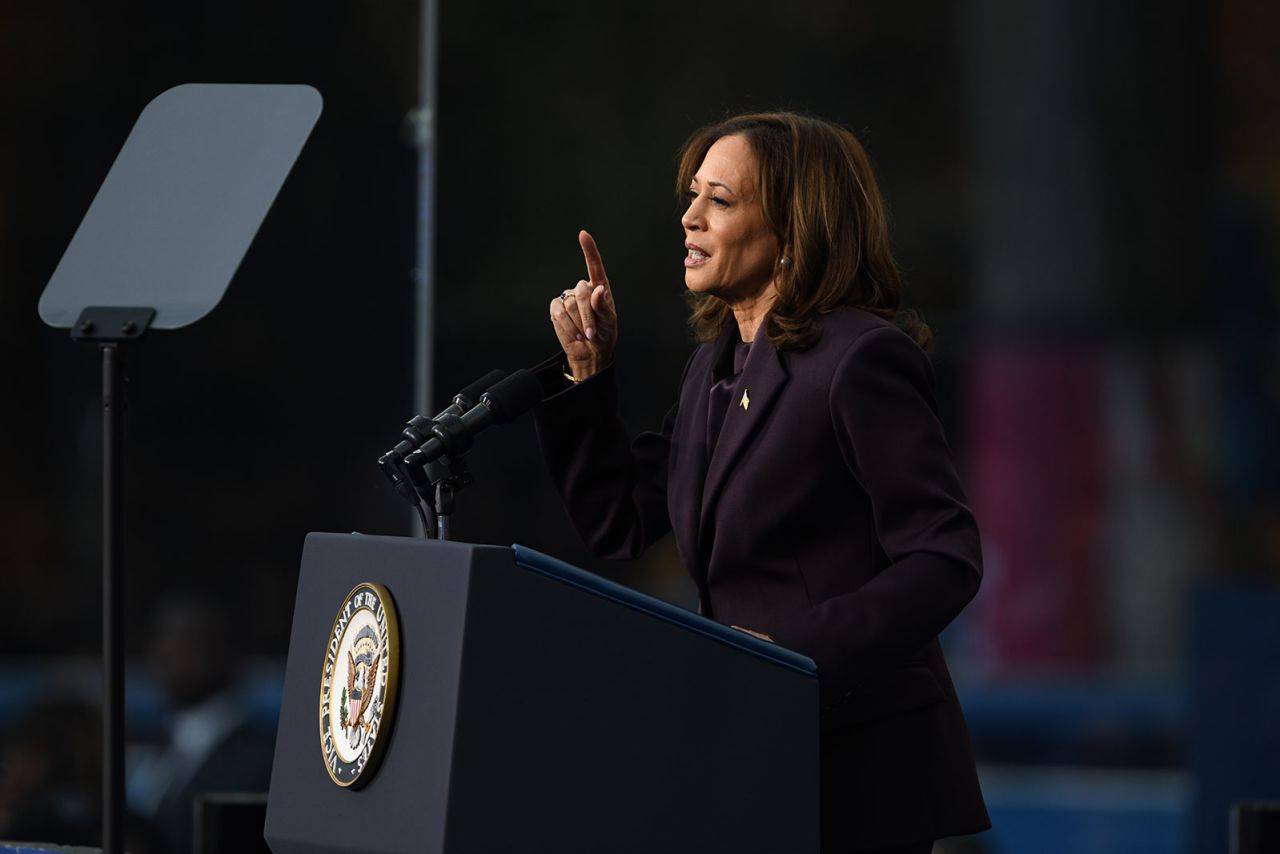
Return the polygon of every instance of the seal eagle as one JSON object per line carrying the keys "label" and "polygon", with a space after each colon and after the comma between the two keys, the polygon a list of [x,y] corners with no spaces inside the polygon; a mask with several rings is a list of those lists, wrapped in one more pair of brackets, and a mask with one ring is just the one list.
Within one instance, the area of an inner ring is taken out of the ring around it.
{"label": "seal eagle", "polygon": [[357,688],[357,662],[350,649],[348,653],[349,665],[347,673],[347,690],[350,704],[349,727],[368,728],[368,724],[364,720],[364,715],[373,705],[374,693],[377,683],[380,654],[374,656],[372,662],[365,671],[363,683]]}

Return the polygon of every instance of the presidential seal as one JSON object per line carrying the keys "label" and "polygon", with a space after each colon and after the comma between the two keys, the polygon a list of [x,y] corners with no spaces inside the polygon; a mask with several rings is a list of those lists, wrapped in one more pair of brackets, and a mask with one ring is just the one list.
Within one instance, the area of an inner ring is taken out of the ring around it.
{"label": "presidential seal", "polygon": [[389,739],[396,698],[399,660],[399,639],[394,603],[387,588],[377,584],[361,583],[347,595],[330,631],[322,673],[319,709],[319,732],[325,767],[333,782],[342,787],[359,787],[371,778]]}

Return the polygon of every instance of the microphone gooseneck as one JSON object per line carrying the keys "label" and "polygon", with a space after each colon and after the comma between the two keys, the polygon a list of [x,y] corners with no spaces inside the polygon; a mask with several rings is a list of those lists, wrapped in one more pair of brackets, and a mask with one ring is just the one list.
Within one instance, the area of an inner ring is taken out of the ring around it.
{"label": "microphone gooseneck", "polygon": [[431,429],[431,437],[405,459],[405,467],[418,468],[446,455],[452,457],[464,455],[471,447],[477,434],[491,426],[509,423],[534,407],[543,397],[542,385],[531,371],[521,368],[498,382],[481,396],[479,403],[460,415],[453,415],[437,419]]}
{"label": "microphone gooseneck", "polygon": [[398,492],[416,508],[428,538],[448,539],[455,494],[473,481],[465,458],[479,433],[491,426],[510,423],[538,404],[546,394],[541,380],[530,370],[522,369],[508,375],[500,371],[491,371],[455,396],[451,405],[431,419],[415,415],[402,431],[402,441],[378,459],[379,466]]}
{"label": "microphone gooseneck", "polygon": [[457,418],[474,407],[485,391],[502,381],[507,373],[496,369],[490,371],[464,388],[453,397],[451,404],[433,418],[418,415],[409,420],[402,432],[402,440],[378,459],[378,466],[403,498],[415,504],[419,501],[412,473],[406,471],[406,458],[433,436],[432,427],[440,418]]}

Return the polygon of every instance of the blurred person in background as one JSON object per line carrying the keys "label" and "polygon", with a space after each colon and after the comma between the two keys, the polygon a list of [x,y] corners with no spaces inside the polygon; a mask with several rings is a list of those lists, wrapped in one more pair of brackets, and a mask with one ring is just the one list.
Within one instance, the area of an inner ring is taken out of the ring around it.
{"label": "blurred person in background", "polygon": [[132,749],[137,758],[130,770],[127,795],[131,809],[153,820],[173,852],[189,851],[192,846],[194,800],[198,794],[209,792],[265,792],[269,784],[275,734],[251,719],[238,684],[241,655],[230,610],[213,596],[180,594],[167,597],[157,607],[149,645],[150,664],[158,687],[171,710],[164,743],[154,750]]}
{"label": "blurred person in background", "polygon": [[36,702],[6,735],[0,755],[0,839],[53,842],[63,844],[89,845],[98,842],[98,807],[101,762],[100,719],[97,709],[77,700]]}
{"label": "blurred person in background", "polygon": [[[96,706],[74,699],[52,700],[37,700],[8,732],[0,749],[0,840],[82,846],[98,845],[101,838],[101,716]],[[126,848],[133,854],[164,854],[166,849],[149,823],[132,814],[126,816]]]}
{"label": "blurred person in background", "polygon": [[[550,317],[563,352],[538,368],[549,394],[537,411],[538,435],[553,478],[583,539],[600,557],[634,557],[670,530],[698,590],[701,613],[810,656],[818,666],[821,709],[821,830],[823,851],[929,852],[935,839],[989,828],[966,727],[937,636],[976,593],[982,573],[978,531],[956,473],[934,400],[929,328],[912,312],[900,311],[902,286],[890,248],[886,213],[869,160],[851,132],[821,120],[785,113],[742,115],[696,132],[683,148],[677,188],[684,198],[685,276],[698,346],[685,367],[678,398],[659,431],[629,441],[617,415],[614,358],[619,318],[600,252],[589,233],[578,235],[589,276],[550,301]],[[753,780],[749,785],[786,786],[787,780]]]}

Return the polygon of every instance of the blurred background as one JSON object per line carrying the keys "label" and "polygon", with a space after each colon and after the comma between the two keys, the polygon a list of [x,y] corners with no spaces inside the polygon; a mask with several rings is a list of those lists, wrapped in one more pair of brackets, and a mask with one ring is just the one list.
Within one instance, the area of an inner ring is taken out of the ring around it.
{"label": "blurred background", "polygon": [[[656,427],[672,400],[688,350],[674,175],[676,152],[691,130],[735,111],[775,107],[811,112],[854,129],[878,166],[912,303],[935,328],[939,403],[984,537],[986,575],[980,595],[945,636],[996,827],[977,839],[984,852],[1205,852],[1226,850],[1230,803],[1280,797],[1280,6],[1249,0],[1134,2],[1039,0],[568,3],[532,1],[516,4],[443,3],[440,21],[435,366],[437,403],[490,367],[524,367],[555,351],[546,302],[583,275],[576,230],[591,229],[607,263],[622,323],[618,357],[625,420],[636,430]],[[149,334],[131,356],[127,494],[130,793],[136,850],[184,850],[192,791],[265,788],[302,540],[308,530],[408,534],[411,514],[373,466],[413,411],[413,299],[418,171],[411,116],[419,96],[419,6],[409,1],[194,4],[0,0],[0,583],[0,837],[96,843],[101,446],[99,353],[38,321],[36,301],[143,105],[179,82],[299,82],[321,90],[326,110],[220,306],[193,328]],[[695,597],[669,541],[632,564],[600,564],[586,554],[549,484],[529,421],[484,436],[471,456],[477,484],[460,495],[454,533],[469,542],[528,544],[687,607]]]}

